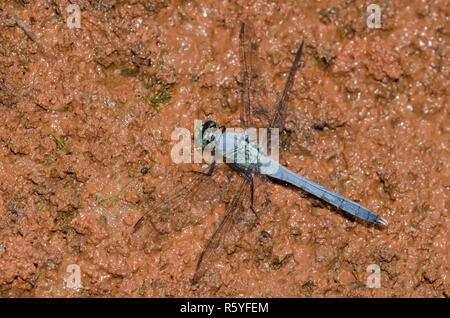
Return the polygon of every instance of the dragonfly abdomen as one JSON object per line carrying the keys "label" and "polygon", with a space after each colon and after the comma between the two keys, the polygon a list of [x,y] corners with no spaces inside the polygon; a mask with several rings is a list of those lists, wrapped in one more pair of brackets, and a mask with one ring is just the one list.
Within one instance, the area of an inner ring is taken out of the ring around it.
{"label": "dragonfly abdomen", "polygon": [[269,174],[269,176],[289,183],[331,204],[336,207],[345,211],[357,217],[371,222],[384,224],[388,223],[383,218],[357,203],[324,187],[297,174],[280,165],[276,172]]}

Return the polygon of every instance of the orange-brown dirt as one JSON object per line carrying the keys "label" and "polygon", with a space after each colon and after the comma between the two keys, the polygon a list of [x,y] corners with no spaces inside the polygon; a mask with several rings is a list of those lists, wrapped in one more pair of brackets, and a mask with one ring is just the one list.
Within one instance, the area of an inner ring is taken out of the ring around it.
{"label": "orange-brown dirt", "polygon": [[[138,0],[126,1],[55,1],[3,0],[0,8],[0,295],[4,297],[165,297],[169,296],[352,297],[448,297],[450,293],[448,268],[449,148],[449,7],[446,1],[373,1],[381,6],[381,28],[367,28],[367,1],[201,1]],[[176,126],[193,130],[193,121],[211,119],[228,126],[239,127],[240,95],[239,29],[242,18],[252,23],[259,41],[259,62],[272,104],[282,88],[297,47],[304,38],[303,68],[298,72],[289,101],[280,162],[291,169],[371,209],[389,221],[388,226],[374,226],[348,218],[322,202],[283,184],[266,184],[264,209],[259,205],[259,217],[196,285],[191,281],[199,255],[222,218],[238,175],[224,165],[218,165],[210,190],[216,198],[187,207],[166,219],[167,233],[162,236],[147,226],[130,238],[133,224],[155,204],[184,182],[182,171],[200,165],[177,165],[170,158],[172,132]],[[80,5],[81,28],[69,28],[67,21],[72,13],[66,10],[71,2]],[[381,267],[380,289],[367,287],[371,263]],[[71,264],[79,265],[82,288],[74,289],[67,285],[73,274],[66,272]]]}

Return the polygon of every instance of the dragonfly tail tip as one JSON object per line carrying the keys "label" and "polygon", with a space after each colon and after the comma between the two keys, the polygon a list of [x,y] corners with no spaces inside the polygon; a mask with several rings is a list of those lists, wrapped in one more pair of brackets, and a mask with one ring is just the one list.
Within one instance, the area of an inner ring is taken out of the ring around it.
{"label": "dragonfly tail tip", "polygon": [[383,225],[387,225],[388,224],[387,220],[381,217],[376,221],[379,223]]}

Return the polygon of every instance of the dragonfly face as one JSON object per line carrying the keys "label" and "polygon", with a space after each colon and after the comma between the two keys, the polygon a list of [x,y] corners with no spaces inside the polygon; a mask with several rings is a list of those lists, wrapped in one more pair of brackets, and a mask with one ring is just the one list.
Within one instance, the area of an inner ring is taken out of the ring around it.
{"label": "dragonfly face", "polygon": [[196,144],[203,149],[208,146],[215,147],[218,141],[221,134],[221,130],[214,121],[206,121],[203,125],[199,125],[195,128],[194,137]]}

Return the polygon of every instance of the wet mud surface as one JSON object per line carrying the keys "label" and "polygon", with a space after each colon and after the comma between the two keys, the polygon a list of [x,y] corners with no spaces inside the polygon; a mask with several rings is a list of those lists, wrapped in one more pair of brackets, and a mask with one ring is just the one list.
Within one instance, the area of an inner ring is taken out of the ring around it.
{"label": "wet mud surface", "polygon": [[[381,1],[381,29],[367,28],[366,1],[287,1],[283,3],[266,1],[129,1],[76,1],[81,11],[81,28],[67,27],[69,0],[37,1],[0,1],[0,295],[4,297],[166,297],[170,296],[319,297],[448,297],[450,293],[448,272],[449,148],[449,118],[448,5],[447,1],[414,2]],[[158,202],[191,178],[182,171],[203,168],[199,165],[175,164],[170,157],[174,127],[184,127],[193,132],[194,120],[210,119],[230,127],[239,127],[240,80],[239,31],[242,18],[251,22],[259,39],[259,72],[267,87],[267,102],[272,105],[279,95],[299,44],[304,40],[303,68],[298,72],[290,98],[282,140],[281,164],[363,205],[388,220],[388,227],[374,226],[353,219],[302,192],[282,184],[261,184],[255,200],[260,218],[243,217],[248,226],[240,228],[229,246],[196,284],[191,283],[198,257],[221,220],[241,177],[227,166],[221,164],[196,198],[160,218],[161,234],[148,224],[131,237],[134,223]],[[380,288],[367,288],[371,263],[380,269]],[[81,286],[69,288],[73,265],[79,266]]]}

